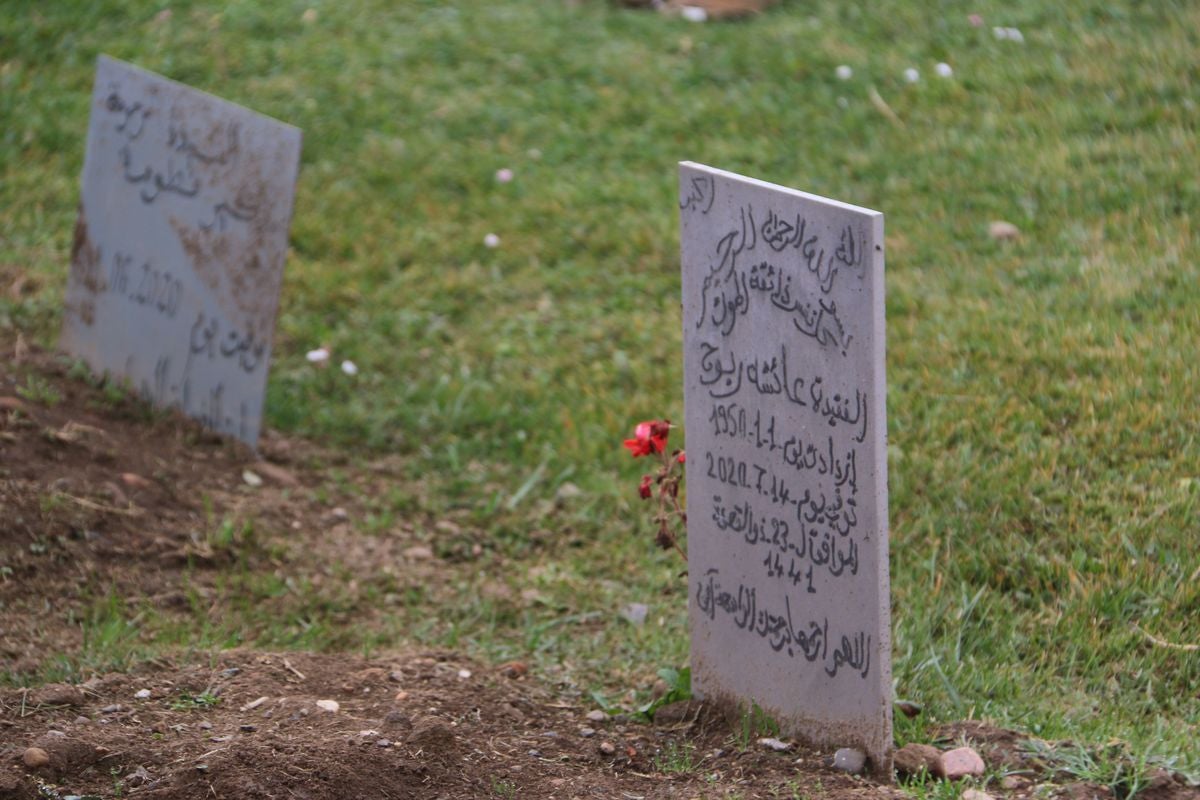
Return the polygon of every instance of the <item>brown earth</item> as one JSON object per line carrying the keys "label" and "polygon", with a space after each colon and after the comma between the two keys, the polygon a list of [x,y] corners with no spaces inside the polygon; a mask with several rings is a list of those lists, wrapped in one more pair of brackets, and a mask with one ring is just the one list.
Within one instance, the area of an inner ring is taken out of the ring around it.
{"label": "brown earth", "polygon": [[[423,583],[438,582],[439,559],[406,562],[402,554],[419,542],[400,539],[364,543],[344,521],[357,496],[338,488],[341,482],[399,480],[382,462],[357,468],[335,453],[268,432],[259,457],[170,413],[156,412],[72,370],[67,361],[0,335],[0,617],[0,707],[0,798],[374,798],[773,797],[841,800],[908,796],[892,786],[835,772],[827,765],[830,755],[794,744],[780,753],[760,744],[703,706],[668,707],[653,724],[603,714],[528,672],[523,664],[483,665],[453,652],[394,652],[368,660],[354,655],[260,652],[243,649],[139,662],[123,672],[89,675],[78,684],[19,685],[52,670],[51,654],[77,651],[85,644],[79,619],[100,597],[148,598],[165,613],[220,615],[222,572],[231,566],[336,579],[326,565],[350,561],[401,564]],[[1107,788],[1077,783],[1031,758],[1020,735],[972,721],[943,730],[945,746],[973,743],[993,771],[986,791],[1009,797],[1113,797]],[[255,520],[255,545],[248,554],[203,532],[223,518]],[[1200,797],[1178,777],[1162,773],[1143,795],[1151,800]],[[326,479],[329,464],[339,464],[340,481]]]}

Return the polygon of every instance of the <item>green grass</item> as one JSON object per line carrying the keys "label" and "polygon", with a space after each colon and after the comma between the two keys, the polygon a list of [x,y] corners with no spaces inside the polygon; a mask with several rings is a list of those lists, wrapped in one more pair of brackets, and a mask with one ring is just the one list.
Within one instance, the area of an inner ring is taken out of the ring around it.
{"label": "green grass", "polygon": [[[529,657],[547,676],[613,696],[650,687],[658,668],[686,662],[685,592],[670,556],[653,551],[649,521],[633,494],[639,470],[619,445],[639,418],[682,416],[675,161],[688,158],[882,210],[887,214],[889,441],[896,694],[925,704],[922,724],[974,715],[1050,737],[1111,741],[1198,771],[1200,657],[1153,643],[1142,631],[1175,643],[1200,643],[1200,358],[1200,219],[1197,89],[1200,13],[1194,3],[1044,2],[786,4],[754,22],[701,26],[593,2],[230,3],[174,3],[163,21],[158,3],[47,4],[15,1],[0,17],[0,262],[32,271],[42,288],[18,301],[0,292],[0,324],[47,344],[59,325],[94,59],[105,51],[303,127],[303,161],[267,404],[268,424],[361,452],[401,454],[413,483],[365,500],[373,514],[364,536],[402,520],[449,517],[487,533],[484,556],[454,572],[449,587],[406,586],[386,577],[310,594],[267,576],[231,571],[225,591],[247,593],[235,619],[164,632],[159,642],[365,649],[411,641],[452,645],[494,658]],[[321,343],[361,367],[356,379],[310,368],[303,353]],[[102,615],[88,644],[99,661],[128,635]],[[985,233],[994,218],[1017,223],[1022,239],[1001,245]],[[617,612],[628,601],[651,606],[646,625],[629,626]],[[893,125],[867,99],[873,86],[904,123]],[[991,25],[1019,26],[1025,45],[994,39]],[[566,481],[584,493],[560,504],[553,498]],[[955,67],[952,81],[933,76],[939,60]],[[374,624],[357,624],[362,608],[381,609]],[[837,81],[834,67],[851,64],[855,78]],[[516,171],[512,184],[493,180],[500,167]],[[921,83],[904,83],[906,66],[921,70]]]}

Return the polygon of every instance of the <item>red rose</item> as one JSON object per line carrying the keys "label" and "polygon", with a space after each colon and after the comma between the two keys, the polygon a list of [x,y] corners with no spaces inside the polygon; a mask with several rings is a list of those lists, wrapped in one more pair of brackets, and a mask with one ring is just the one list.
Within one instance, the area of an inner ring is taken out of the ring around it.
{"label": "red rose", "polygon": [[639,423],[635,429],[635,438],[624,440],[624,446],[629,449],[634,457],[648,455],[665,451],[670,428],[669,421],[652,420]]}

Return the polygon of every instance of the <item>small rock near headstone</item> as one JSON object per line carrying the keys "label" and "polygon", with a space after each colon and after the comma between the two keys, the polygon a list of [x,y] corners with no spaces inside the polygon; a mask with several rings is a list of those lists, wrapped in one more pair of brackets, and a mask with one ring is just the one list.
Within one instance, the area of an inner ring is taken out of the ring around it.
{"label": "small rock near headstone", "polygon": [[986,792],[975,788],[967,788],[960,794],[960,800],[994,800],[993,796]]}
{"label": "small rock near headstone", "polygon": [[1012,241],[1020,238],[1020,231],[1014,224],[1004,221],[992,221],[989,226],[988,231],[991,238],[997,241]]}
{"label": "small rock near headstone", "polygon": [[106,714],[110,714],[118,712],[122,710],[122,706],[119,704],[113,704],[104,707],[101,709],[101,713]]}
{"label": "small rock near headstone", "polygon": [[586,718],[592,722],[603,722],[608,719],[608,715],[603,710],[595,709],[587,713]]}
{"label": "small rock near headstone", "polygon": [[242,473],[242,479],[247,485],[253,488],[257,488],[263,486],[263,478],[250,469],[244,469]]}
{"label": "small rock near headstone", "polygon": [[790,749],[792,745],[774,737],[765,737],[757,740],[758,744],[768,749],[781,752]]}
{"label": "small rock near headstone", "polygon": [[616,751],[615,745],[612,742],[604,741],[599,744],[598,749],[603,755],[614,755]]}
{"label": "small rock near headstone", "polygon": [[506,663],[499,666],[498,671],[505,677],[516,679],[523,677],[528,671],[528,666],[523,662],[514,660]]}
{"label": "small rock near headstone", "polygon": [[579,735],[583,738],[590,738],[594,736],[596,732],[593,728],[585,726],[579,729]]}
{"label": "small rock near headstone", "polygon": [[854,748],[841,748],[835,752],[832,765],[835,770],[841,771],[850,774],[858,774],[862,772],[866,764],[866,755],[861,751]]}
{"label": "small rock near headstone", "polygon": [[932,775],[937,773],[941,752],[935,747],[925,744],[913,743],[904,746],[895,751],[893,758],[894,768],[901,776],[918,776],[923,773]]}
{"label": "small rock near headstone", "polygon": [[907,718],[913,718],[917,716],[922,712],[922,705],[911,701],[901,700],[896,702],[896,708],[902,712]]}
{"label": "small rock near headstone", "polygon": [[947,780],[958,780],[970,776],[980,776],[984,773],[986,768],[982,759],[976,751],[969,747],[960,747],[941,754],[935,774]]}
{"label": "small rock near headstone", "polygon": [[300,481],[292,472],[278,465],[265,461],[259,461],[254,466],[254,470],[262,476],[278,484],[288,487],[296,487],[300,485]]}
{"label": "small rock near headstone", "polygon": [[316,701],[316,706],[321,710],[333,713],[339,711],[340,705],[336,700],[326,699]]}
{"label": "small rock near headstone", "polygon": [[385,738],[379,738],[375,743],[377,747],[384,748],[388,748],[392,746],[392,742]]}
{"label": "small rock near headstone", "polygon": [[196,725],[200,730],[211,730],[213,726],[211,722],[207,721],[202,721]]}
{"label": "small rock near headstone", "polygon": [[28,769],[37,769],[49,763],[50,759],[49,755],[46,750],[38,747],[29,747],[24,752],[22,758],[23,762]]}
{"label": "small rock near headstone", "polygon": [[135,698],[141,700],[150,699],[151,695],[151,691],[148,689],[141,689],[135,693]]}
{"label": "small rock near headstone", "polygon": [[1001,779],[1000,784],[1001,788],[1007,791],[1017,791],[1028,787],[1032,782],[1024,776],[1018,775],[1006,775]]}

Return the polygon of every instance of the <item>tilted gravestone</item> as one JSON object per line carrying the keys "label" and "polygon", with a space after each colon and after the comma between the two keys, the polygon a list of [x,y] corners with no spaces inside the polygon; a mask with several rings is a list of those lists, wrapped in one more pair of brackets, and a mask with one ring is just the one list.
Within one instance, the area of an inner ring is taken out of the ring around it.
{"label": "tilted gravestone", "polygon": [[696,164],[682,163],[680,177],[691,652],[693,690],[700,696],[745,707],[756,704],[790,733],[817,745],[856,746],[866,751],[876,772],[890,776],[892,740],[884,349],[883,216],[879,213]]}
{"label": "tilted gravestone", "polygon": [[61,340],[62,349],[85,360],[94,370],[129,380],[140,393],[159,406],[178,408],[209,427],[253,445],[257,442],[299,162],[301,135],[299,129],[103,55],[97,66]]}

